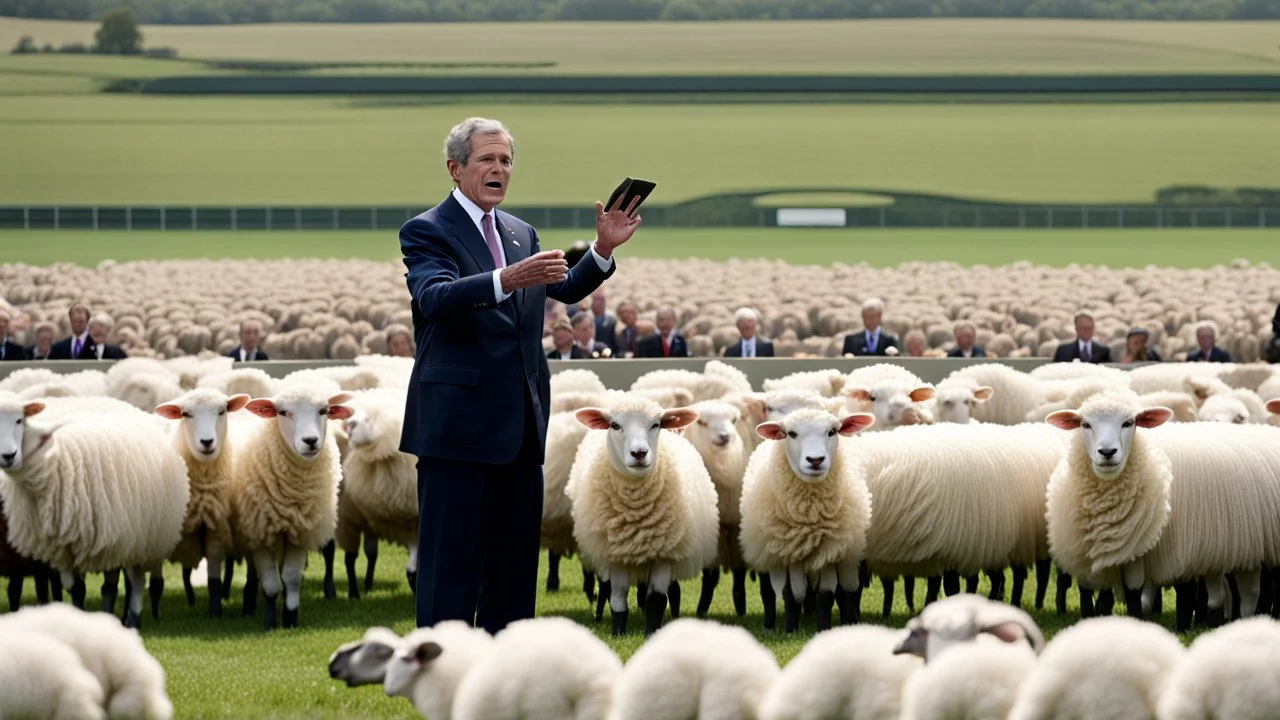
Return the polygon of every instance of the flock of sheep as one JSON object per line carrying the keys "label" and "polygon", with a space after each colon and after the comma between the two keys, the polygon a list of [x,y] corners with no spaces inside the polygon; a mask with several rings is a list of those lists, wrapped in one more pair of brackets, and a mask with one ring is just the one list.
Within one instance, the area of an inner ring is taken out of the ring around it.
{"label": "flock of sheep", "polygon": [[[1128,328],[1139,324],[1150,332],[1149,345],[1167,359],[1178,360],[1195,347],[1194,328],[1204,321],[1216,325],[1219,345],[1242,363],[1256,360],[1269,339],[1272,314],[1279,300],[1280,270],[1245,262],[1199,270],[1074,266],[1056,268],[1020,263],[999,267],[965,267],[950,263],[906,263],[896,268],[872,268],[865,265],[796,266],[777,261],[628,260],[622,262],[607,287],[611,301],[632,300],[649,321],[659,306],[672,305],[693,356],[712,357],[739,338],[732,316],[737,307],[754,307],[762,314],[761,334],[774,339],[777,356],[839,356],[845,333],[861,330],[860,303],[870,296],[885,300],[884,328],[902,338],[910,330],[923,331],[932,350],[949,348],[955,323],[965,319],[978,329],[977,344],[1000,357],[1052,356],[1056,344],[1073,338],[1072,316],[1083,310],[1095,317],[1097,337],[1119,358]],[[258,319],[267,333],[262,348],[274,359],[349,359],[361,354],[384,352],[388,325],[413,326],[400,261],[284,260],[279,261],[191,261],[103,262],[97,267],[0,265],[0,276],[18,341],[31,345],[30,330],[43,321],[57,325],[59,338],[67,334],[66,308],[77,301],[116,319],[110,339],[132,356],[174,357],[208,350],[225,353],[237,344],[239,323]]]}
{"label": "flock of sheep", "polygon": [[[1249,653],[1280,655],[1269,618],[1235,623],[1192,646],[1160,655],[1160,640],[1091,643],[1083,623],[1040,652],[1039,632],[973,620],[987,611],[1017,614],[1029,571],[1038,573],[1036,607],[1042,607],[1051,563],[1058,565],[1058,611],[1075,581],[1085,617],[1111,615],[1117,594],[1131,617],[1161,611],[1161,588],[1176,589],[1176,630],[1280,612],[1280,375],[1266,364],[1156,364],[1127,371],[1086,364],[1050,364],[1025,374],[999,363],[970,364],[933,386],[893,363],[798,373],[752,385],[734,366],[713,359],[700,371],[656,369],[624,389],[608,389],[591,370],[565,366],[552,376],[542,540],[552,559],[548,585],[559,587],[558,558],[577,554],[585,570],[583,589],[600,622],[608,603],[614,636],[632,632],[629,588],[636,586],[647,642],[625,667],[586,630],[561,619],[530,620],[493,639],[447,624],[399,639],[380,629],[334,655],[329,671],[352,684],[379,683],[433,717],[584,717],[681,716],[689,702],[706,702],[705,717],[826,717],[818,702],[847,703],[856,717],[1006,717],[1020,697],[1040,687],[1036,709],[1116,695],[1131,684],[1148,713],[1170,718],[1213,717],[1243,693],[1263,712],[1226,717],[1274,717],[1275,662],[1230,659],[1209,677],[1194,668],[1198,644],[1216,661],[1239,627],[1253,628]],[[303,566],[317,549],[327,562],[325,593],[332,596],[335,549],[343,549],[350,596],[359,595],[354,558],[383,539],[412,549],[406,571],[412,589],[417,512],[415,459],[397,451],[412,359],[362,355],[350,366],[303,370],[275,380],[258,368],[232,368],[230,358],[128,359],[103,372],[23,368],[0,380],[0,575],[9,575],[12,607],[26,575],[70,590],[72,603],[83,608],[85,575],[103,573],[103,610],[114,613],[119,573],[127,575],[123,625],[140,628],[148,589],[153,617],[159,617],[164,562],[208,566],[208,614],[220,615],[236,561],[246,560],[245,614],[264,601],[263,628],[299,626]],[[781,673],[771,655],[742,630],[704,622],[722,572],[730,574],[734,610],[745,616],[748,585],[757,580],[767,630],[780,624],[791,635],[811,616],[822,634]],[[927,605],[906,639],[890,631],[858,627],[862,591],[874,577],[885,585],[885,615],[900,577],[913,612],[917,577],[928,582]],[[0,660],[0,686],[20,679],[33,689],[11,702],[36,702],[89,685],[64,673],[37,684],[28,645],[18,644]],[[1113,668],[1092,692],[1037,678],[1041,667],[1102,668]],[[117,687],[94,672],[92,653],[71,644],[89,675],[98,676],[98,707],[109,713]],[[702,581],[694,618],[663,621],[681,614],[680,582]],[[1180,692],[1202,694],[1169,701],[1154,681],[1191,666]],[[981,572],[992,578],[989,600],[957,594]],[[135,672],[150,696],[164,697],[150,665]],[[1096,662],[1057,645],[1112,648]],[[896,642],[929,661],[890,662]],[[158,698],[136,717],[167,717],[172,708]],[[867,666],[867,685],[839,673]],[[943,714],[936,702],[966,705],[967,713]],[[1219,704],[1182,714],[1194,702]]]}

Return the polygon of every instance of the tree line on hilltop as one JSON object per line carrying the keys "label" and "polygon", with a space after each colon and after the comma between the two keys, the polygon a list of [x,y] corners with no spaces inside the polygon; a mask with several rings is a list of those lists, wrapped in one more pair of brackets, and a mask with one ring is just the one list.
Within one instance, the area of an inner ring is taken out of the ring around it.
{"label": "tree line on hilltop", "polygon": [[956,17],[998,18],[1061,18],[1127,20],[1223,20],[1280,19],[1280,0],[123,0],[0,0],[0,16],[71,20],[97,20],[121,4],[132,8],[142,24],[218,24],[288,22],[339,22],[356,23],[401,22],[727,20]]}

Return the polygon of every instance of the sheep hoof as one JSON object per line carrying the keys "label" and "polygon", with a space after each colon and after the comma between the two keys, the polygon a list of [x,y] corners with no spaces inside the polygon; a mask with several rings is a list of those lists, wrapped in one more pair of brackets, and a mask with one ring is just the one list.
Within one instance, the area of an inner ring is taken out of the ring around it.
{"label": "sheep hoof", "polygon": [[73,606],[83,611],[85,605],[86,587],[83,578],[75,582],[69,589],[69,593]]}
{"label": "sheep hoof", "polygon": [[612,611],[612,633],[613,637],[621,637],[627,633],[628,613],[627,609],[622,611]]}
{"label": "sheep hoof", "polygon": [[590,570],[583,569],[583,590],[589,603],[594,603],[596,599],[595,582],[595,576]]}
{"label": "sheep hoof", "polygon": [[821,590],[816,594],[817,608],[817,627],[818,631],[829,630],[832,626],[832,612],[835,599],[835,592],[828,590]]}
{"label": "sheep hoof", "polygon": [[661,628],[667,605],[668,595],[652,592],[645,598],[645,637],[651,636]]}
{"label": "sheep hoof", "polygon": [[548,575],[546,583],[546,592],[557,592],[560,588],[560,582],[558,577]]}
{"label": "sheep hoof", "polygon": [[331,578],[325,578],[323,585],[324,598],[329,600],[336,599],[336,586],[334,582]]}
{"label": "sheep hoof", "polygon": [[127,610],[123,618],[123,626],[126,628],[137,629],[141,629],[141,618],[139,613],[136,613],[131,610]]}
{"label": "sheep hoof", "polygon": [[274,630],[277,626],[278,595],[273,597],[266,597],[264,605],[264,630]]}
{"label": "sheep hoof", "polygon": [[299,623],[299,608],[290,609],[286,606],[283,612],[283,618],[282,627],[285,629],[290,629],[297,628]]}
{"label": "sheep hoof", "polygon": [[817,599],[816,594],[811,593],[806,595],[801,604],[803,615],[807,617],[816,613],[817,609]]}
{"label": "sheep hoof", "polygon": [[[149,592],[151,603],[153,619],[158,620],[160,617],[160,603],[163,596],[164,588],[164,581],[163,576],[157,574],[150,579]],[[194,607],[194,601],[190,604]]]}

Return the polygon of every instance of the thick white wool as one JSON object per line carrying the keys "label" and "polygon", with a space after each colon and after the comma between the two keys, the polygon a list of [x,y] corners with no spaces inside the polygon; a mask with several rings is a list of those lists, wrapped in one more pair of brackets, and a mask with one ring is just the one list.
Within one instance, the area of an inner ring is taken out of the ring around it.
{"label": "thick white wool", "polygon": [[36,386],[59,381],[62,375],[52,370],[42,367],[24,367],[13,371],[0,380],[0,391],[5,391],[13,393],[18,393],[30,387]]}
{"label": "thick white wool", "polygon": [[[230,447],[225,436],[217,439],[220,451],[215,459],[207,460],[193,456],[187,443],[182,422],[169,421],[169,435],[175,451],[181,456],[186,465],[190,491],[182,539],[171,558],[189,568],[195,567],[203,556],[201,551],[202,541],[206,546],[217,544],[224,552],[231,549],[233,541],[231,526],[231,499],[235,449]],[[208,388],[196,388],[175,399],[174,403],[188,411],[200,406],[225,408],[229,398],[219,390]]]}
{"label": "thick white wool", "polygon": [[466,675],[490,656],[495,643],[494,638],[484,631],[461,621],[444,621],[430,627],[414,630],[403,638],[390,664],[408,664],[416,648],[428,642],[436,643],[442,650],[439,656],[421,665],[401,687],[390,668],[383,687],[387,694],[402,696],[409,700],[422,717],[434,720],[449,720],[454,717],[453,710],[457,692]]}
{"label": "thick white wool", "polygon": [[765,392],[784,390],[808,390],[824,397],[836,397],[846,384],[846,376],[837,369],[797,372],[778,378],[765,379],[761,385]]}
{"label": "thick white wool", "polygon": [[987,635],[979,635],[974,641],[956,645],[932,660],[908,679],[903,693],[902,720],[1005,720],[1016,699],[1020,686],[1036,664],[1036,655],[1026,642],[1007,643]]}
{"label": "thick white wool", "polygon": [[550,390],[553,397],[559,393],[572,392],[601,393],[606,392],[606,387],[595,372],[584,368],[569,368],[553,373],[550,378]]}
{"label": "thick white wool", "polygon": [[693,395],[693,402],[720,398],[736,390],[735,383],[723,376],[713,375],[678,369],[662,369],[644,373],[631,385],[630,390],[659,390],[671,388],[682,388],[690,391]]}
{"label": "thick white wool", "polygon": [[[739,411],[731,405],[720,401],[706,401],[691,406],[699,415],[698,423],[686,429],[686,436],[701,456],[716,490],[720,523],[718,562],[722,568],[731,568],[739,565],[741,555],[739,545],[740,505],[744,473],[749,455],[737,430]],[[723,426],[730,429],[727,443],[717,446],[718,438],[712,436],[713,426]]]}
{"label": "thick white wool", "polygon": [[1177,391],[1158,391],[1139,396],[1139,400],[1144,407],[1166,407],[1174,412],[1173,420],[1179,422],[1195,422],[1198,418],[1198,404],[1196,399],[1187,392]]}
{"label": "thick white wool", "polygon": [[419,506],[417,492],[417,457],[400,452],[398,446],[402,430],[406,393],[400,388],[379,388],[355,393],[345,404],[353,409],[360,427],[352,433],[342,465],[343,474],[342,493],[357,509],[374,535],[407,547],[417,545]]}
{"label": "thick white wool", "polygon": [[954,372],[942,381],[939,385],[947,384],[954,379],[963,378],[974,382],[978,385],[991,387],[993,391],[991,399],[973,409],[972,418],[980,422],[1007,425],[1022,424],[1027,413],[1043,402],[1044,392],[1043,383],[1037,378],[1002,364],[989,362],[970,365]]}
{"label": "thick white wool", "polygon": [[1272,720],[1280,715],[1280,624],[1267,616],[1236,621],[1197,638],[1169,678],[1158,707],[1160,720]]}
{"label": "thick white wool", "polygon": [[548,421],[545,460],[543,467],[544,483],[541,534],[541,546],[561,556],[572,556],[577,550],[577,543],[573,536],[572,504],[566,490],[571,470],[580,445],[589,429],[578,421],[573,412],[559,412],[551,415]]}
{"label": "thick white wool", "polygon": [[704,367],[704,374],[720,376],[728,380],[731,386],[731,392],[736,393],[753,391],[752,385],[746,373],[732,365],[718,360],[709,360]]}
{"label": "thick white wool", "polygon": [[87,720],[104,720],[107,716],[102,706],[103,690],[95,677],[83,666],[75,652],[64,644],[46,635],[24,629],[16,629],[0,634],[0,689],[0,718],[73,718]]}
{"label": "thick white wool", "polygon": [[264,371],[259,368],[238,368],[231,370],[205,375],[198,380],[197,387],[216,389],[227,395],[244,394],[248,395],[252,398],[261,398],[270,397],[275,393],[276,381]]}

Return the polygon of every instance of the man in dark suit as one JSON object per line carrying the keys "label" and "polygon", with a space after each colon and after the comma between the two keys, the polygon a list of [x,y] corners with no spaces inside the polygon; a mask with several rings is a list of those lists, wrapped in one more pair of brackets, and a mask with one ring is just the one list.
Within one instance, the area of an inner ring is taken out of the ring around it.
{"label": "man in dark suit", "polygon": [[34,335],[36,343],[26,350],[26,360],[49,360],[53,343],[53,339],[56,329],[52,323],[42,322],[35,326]]}
{"label": "man in dark suit", "polygon": [[620,327],[615,326],[615,333],[616,343],[614,351],[615,357],[635,357],[637,342],[640,336],[637,326],[637,315],[635,305],[627,300],[618,305],[617,316]]}
{"label": "man in dark suit", "polygon": [[1188,353],[1186,358],[1187,362],[1207,362],[1232,363],[1232,358],[1228,352],[1216,346],[1216,330],[1214,326],[1206,323],[1199,326],[1196,330],[1198,349]]}
{"label": "man in dark suit", "polygon": [[947,357],[961,358],[986,357],[985,349],[980,346],[975,345],[976,339],[976,329],[971,323],[963,322],[956,325],[953,332],[956,345],[947,353]]}
{"label": "man in dark suit", "polygon": [[740,333],[741,339],[725,349],[724,357],[775,357],[773,343],[757,337],[757,332],[759,316],[753,309],[744,307],[737,310],[735,314],[735,323]]}
{"label": "man in dark suit", "polygon": [[105,314],[99,314],[91,319],[88,326],[88,332],[93,343],[83,349],[78,359],[83,360],[122,360],[127,357],[127,353],[117,345],[107,344],[107,336],[113,324],[113,320]]}
{"label": "man in dark suit", "polygon": [[590,359],[607,359],[612,357],[612,350],[608,345],[595,339],[596,328],[595,317],[591,311],[581,311],[570,320],[574,338],[574,345]]}
{"label": "man in dark suit", "polygon": [[1071,362],[1078,359],[1082,362],[1093,363],[1108,363],[1112,361],[1109,347],[1104,344],[1095,342],[1093,337],[1094,329],[1094,321],[1091,315],[1081,312],[1075,316],[1074,323],[1077,336],[1075,340],[1060,344],[1055,353],[1053,362]]}
{"label": "man in dark suit", "polygon": [[676,319],[674,309],[667,307],[657,309],[656,318],[657,333],[637,340],[636,351],[636,358],[679,358],[688,357],[689,353],[686,341],[675,329]]}
{"label": "man in dark suit", "polygon": [[95,352],[91,350],[94,342],[90,336],[87,328],[90,317],[90,312],[84,305],[75,304],[68,311],[72,335],[54,343],[50,349],[49,360],[66,360],[79,359],[86,351]]}
{"label": "man in dark suit", "polygon": [[240,325],[240,344],[228,352],[227,356],[234,358],[236,362],[266,361],[270,358],[259,347],[263,329],[259,321],[247,320]]}
{"label": "man in dark suit", "polygon": [[27,353],[26,348],[14,342],[10,341],[8,336],[11,319],[7,311],[0,310],[0,361],[12,361],[25,360]]}
{"label": "man in dark suit", "polygon": [[611,355],[616,354],[618,341],[616,335],[617,317],[607,309],[605,287],[600,287],[591,296],[591,312],[594,318],[594,334],[593,339],[607,347]]}
{"label": "man in dark suit", "polygon": [[895,355],[900,352],[899,341],[895,335],[882,330],[881,322],[884,305],[878,298],[869,298],[863,303],[861,312],[864,326],[863,332],[850,334],[845,337],[841,355],[852,354],[856,356],[876,356]]}
{"label": "man in dark suit", "polygon": [[590,355],[577,345],[574,340],[574,332],[570,321],[566,318],[560,317],[553,322],[552,329],[553,349],[547,353],[547,359],[552,360],[565,360],[590,359]]}
{"label": "man in dark suit", "polygon": [[570,270],[561,250],[542,251],[534,227],[495,208],[508,192],[515,146],[506,128],[495,120],[471,117],[453,128],[445,141],[446,167],[456,187],[439,205],[408,221],[399,231],[416,337],[415,383],[408,393],[400,451],[418,456],[419,531],[415,618],[419,627],[457,618],[495,633],[514,621],[535,616],[543,484],[542,471],[550,398],[548,361],[541,347],[546,296],[571,305],[580,302],[616,270],[613,254],[641,225],[634,207],[605,209],[597,202],[596,238],[586,256]]}

